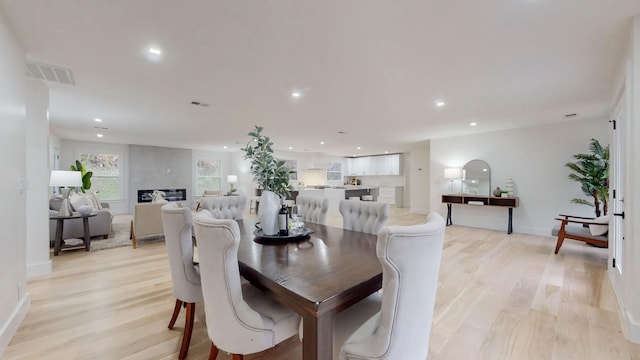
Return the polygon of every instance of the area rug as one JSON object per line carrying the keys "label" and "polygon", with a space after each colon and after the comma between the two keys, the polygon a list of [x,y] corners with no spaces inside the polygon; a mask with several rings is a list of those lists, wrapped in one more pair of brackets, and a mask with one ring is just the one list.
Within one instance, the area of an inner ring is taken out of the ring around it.
{"label": "area rug", "polygon": [[[132,241],[130,238],[130,226],[132,215],[115,215],[112,222],[112,230],[108,239],[103,239],[99,237],[93,238],[91,241],[91,251],[94,251],[107,249],[127,246],[132,247]],[[151,236],[137,239],[139,243],[144,243],[164,241],[164,235],[159,236]]]}

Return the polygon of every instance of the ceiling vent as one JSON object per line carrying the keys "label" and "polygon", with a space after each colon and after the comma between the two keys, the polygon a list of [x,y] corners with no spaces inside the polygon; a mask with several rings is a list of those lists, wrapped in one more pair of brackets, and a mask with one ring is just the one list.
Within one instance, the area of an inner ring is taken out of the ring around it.
{"label": "ceiling vent", "polygon": [[200,102],[198,101],[192,101],[190,104],[197,106],[205,107],[209,107],[209,104]]}
{"label": "ceiling vent", "polygon": [[69,69],[47,64],[39,63],[31,61],[27,61],[27,76],[38,79],[65,84],[72,85],[76,85],[71,70]]}

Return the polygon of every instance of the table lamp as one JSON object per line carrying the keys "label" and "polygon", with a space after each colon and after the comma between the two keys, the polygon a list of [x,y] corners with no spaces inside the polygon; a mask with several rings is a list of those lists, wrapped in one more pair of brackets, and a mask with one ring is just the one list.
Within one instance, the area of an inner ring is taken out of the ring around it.
{"label": "table lamp", "polygon": [[62,201],[59,212],[59,216],[69,216],[73,213],[68,198],[72,187],[78,187],[82,186],[82,181],[81,172],[79,171],[52,170],[50,177],[50,182],[49,186],[59,186],[62,196]]}
{"label": "table lamp", "polygon": [[445,179],[449,179],[450,181],[450,190],[449,188],[450,193],[453,193],[453,182],[458,179],[462,179],[462,169],[460,168],[445,168],[444,171],[444,175]]}
{"label": "table lamp", "polygon": [[237,175],[228,175],[227,180],[227,181],[230,185],[230,189],[229,194],[231,194],[235,192],[237,190],[234,188],[234,184],[237,183],[238,180]]}

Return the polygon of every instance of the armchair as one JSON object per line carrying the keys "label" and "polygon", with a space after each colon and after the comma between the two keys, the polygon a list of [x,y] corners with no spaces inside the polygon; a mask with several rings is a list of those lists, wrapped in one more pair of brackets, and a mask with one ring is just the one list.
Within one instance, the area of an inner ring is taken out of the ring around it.
{"label": "armchair", "polygon": [[592,245],[600,247],[608,247],[608,238],[607,233],[609,220],[607,215],[597,218],[591,218],[575,216],[561,214],[554,219],[561,221],[561,223],[552,229],[552,235],[557,237],[557,242],[555,250],[557,255],[565,239],[571,239],[585,242]]}

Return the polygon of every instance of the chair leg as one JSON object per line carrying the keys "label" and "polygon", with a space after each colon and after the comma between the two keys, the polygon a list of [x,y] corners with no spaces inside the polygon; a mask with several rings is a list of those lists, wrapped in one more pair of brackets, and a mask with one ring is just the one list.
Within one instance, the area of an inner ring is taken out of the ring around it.
{"label": "chair leg", "polygon": [[133,220],[131,220],[130,231],[130,238],[132,241],[133,249],[136,249],[137,247],[137,243],[134,231],[134,225]]}
{"label": "chair leg", "polygon": [[209,358],[209,360],[215,360],[217,357],[219,349],[218,351],[218,349],[212,341],[211,346],[211,348]]}
{"label": "chair leg", "polygon": [[232,360],[243,360],[243,355],[241,354],[232,354]]}
{"label": "chair leg", "polygon": [[563,243],[565,236],[565,227],[566,223],[567,222],[563,221],[560,228],[558,235],[557,244],[556,243],[555,254],[557,255]]}
{"label": "chair leg", "polygon": [[176,299],[176,301],[173,314],[169,324],[168,327],[169,329],[173,329],[175,323],[179,314],[181,306],[182,306],[182,301],[178,299]]}
{"label": "chair leg", "polygon": [[186,358],[189,348],[191,338],[193,329],[194,318],[195,312],[195,303],[186,303],[186,315],[184,333],[181,348],[179,355],[179,360],[183,360]]}

